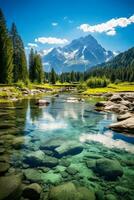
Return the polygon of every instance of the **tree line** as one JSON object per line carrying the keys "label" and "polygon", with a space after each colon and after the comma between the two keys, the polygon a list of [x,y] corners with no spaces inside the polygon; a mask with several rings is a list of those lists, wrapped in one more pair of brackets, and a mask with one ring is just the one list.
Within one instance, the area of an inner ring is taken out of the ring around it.
{"label": "tree line", "polygon": [[30,80],[32,82],[37,81],[35,82],[42,83],[44,80],[44,75],[42,63],[40,55],[32,49],[31,50],[29,58],[29,66],[28,68],[27,60],[26,58],[24,45],[22,40],[17,30],[15,23],[12,24],[10,32],[8,29],[6,25],[6,21],[3,13],[1,9],[0,10],[0,83],[7,84],[15,83],[19,81],[23,81],[25,83]]}

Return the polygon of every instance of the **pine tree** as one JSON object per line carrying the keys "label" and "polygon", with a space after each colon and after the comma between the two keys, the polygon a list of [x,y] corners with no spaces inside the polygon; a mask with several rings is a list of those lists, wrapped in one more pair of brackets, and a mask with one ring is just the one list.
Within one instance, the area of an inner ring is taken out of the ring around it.
{"label": "pine tree", "polygon": [[42,63],[41,58],[39,54],[35,54],[34,57],[34,72],[33,77],[34,75],[34,81],[37,81],[39,83],[43,83],[44,81],[44,75]]}
{"label": "pine tree", "polygon": [[6,26],[6,22],[4,16],[2,12],[2,10],[0,10],[0,83],[6,83],[10,84],[12,82],[13,72],[13,51],[12,42],[7,29]]}
{"label": "pine tree", "polygon": [[50,82],[53,84],[57,83],[56,82],[56,74],[54,70],[54,69],[53,67],[51,71]]}
{"label": "pine tree", "polygon": [[11,29],[11,36],[13,44],[13,57],[14,71],[13,69],[14,77],[14,81],[16,82],[20,80],[22,80],[24,83],[28,78],[27,63],[25,53],[24,46],[21,38],[20,35],[19,35],[15,24],[13,22]]}
{"label": "pine tree", "polygon": [[29,56],[29,80],[30,78],[31,82],[34,82],[35,78],[36,80],[35,73],[34,60],[34,56],[35,56],[33,48],[31,48]]}

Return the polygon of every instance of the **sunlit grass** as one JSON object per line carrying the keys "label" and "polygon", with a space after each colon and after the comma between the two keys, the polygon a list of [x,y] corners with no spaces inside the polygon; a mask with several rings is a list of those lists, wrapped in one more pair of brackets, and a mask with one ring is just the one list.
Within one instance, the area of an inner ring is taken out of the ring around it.
{"label": "sunlit grass", "polygon": [[100,88],[89,88],[82,93],[86,95],[93,94],[101,93],[114,92],[130,92],[128,91],[134,92],[134,83],[133,83],[123,82],[125,83],[115,84],[109,84],[109,85],[108,87]]}

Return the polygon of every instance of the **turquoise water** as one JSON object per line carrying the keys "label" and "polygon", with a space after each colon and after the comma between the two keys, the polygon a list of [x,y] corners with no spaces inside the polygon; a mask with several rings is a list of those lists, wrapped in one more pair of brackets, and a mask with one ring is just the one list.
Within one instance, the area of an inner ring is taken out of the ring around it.
{"label": "turquoise water", "polygon": [[[117,199],[131,200],[133,199],[134,185],[133,181],[134,175],[134,159],[133,155],[134,151],[134,137],[111,131],[108,127],[111,123],[116,121],[116,114],[100,112],[95,111],[93,102],[68,102],[69,95],[61,95],[58,97],[45,97],[43,98],[50,102],[49,106],[44,106],[40,107],[35,105],[36,101],[35,99],[24,100],[13,105],[4,106],[0,105],[0,147],[1,153],[0,158],[8,157],[7,161],[5,161],[10,163],[10,168],[6,171],[4,175],[20,172],[24,174],[23,181],[36,182],[40,183],[44,187],[49,189],[52,185],[57,185],[69,181],[73,181],[87,187],[92,188],[95,192],[99,190],[103,191],[105,195],[112,193]],[[92,164],[99,159],[104,159],[104,158],[119,162],[123,170],[123,176],[119,177],[114,181],[109,180],[105,177],[103,177],[93,169],[94,166],[90,166],[86,164],[89,160]],[[123,189],[119,191],[115,188],[120,185]],[[57,154],[57,148],[60,147],[61,154]],[[124,196],[122,196],[122,192],[125,187],[126,189]],[[32,158],[37,154],[38,159]],[[31,157],[27,159],[27,155],[30,155]],[[46,159],[48,162],[46,165]],[[34,155],[31,156],[32,152]]]}

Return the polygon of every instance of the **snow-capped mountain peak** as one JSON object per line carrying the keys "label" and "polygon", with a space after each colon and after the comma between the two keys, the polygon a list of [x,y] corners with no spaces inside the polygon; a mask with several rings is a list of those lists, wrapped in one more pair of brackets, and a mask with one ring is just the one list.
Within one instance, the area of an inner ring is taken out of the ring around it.
{"label": "snow-capped mountain peak", "polygon": [[[43,57],[43,62],[49,63],[49,69],[51,69],[53,67],[56,71],[57,73],[71,71],[83,71],[93,66],[107,61],[114,57],[114,53],[112,51],[108,51],[103,48],[97,41],[93,36],[89,35],[88,36],[73,40],[71,43],[61,48],[62,47],[55,48],[51,50],[48,54]],[[45,70],[48,71],[48,66],[46,66]]]}

